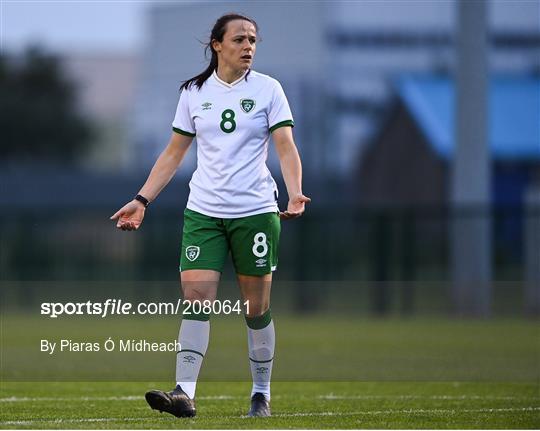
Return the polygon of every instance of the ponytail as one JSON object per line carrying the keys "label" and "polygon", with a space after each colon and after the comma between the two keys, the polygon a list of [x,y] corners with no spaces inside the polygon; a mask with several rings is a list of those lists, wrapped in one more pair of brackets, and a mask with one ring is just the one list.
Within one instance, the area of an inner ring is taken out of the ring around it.
{"label": "ponytail", "polygon": [[[218,64],[217,53],[211,48],[212,53],[210,62],[207,68],[203,72],[196,76],[189,79],[182,83],[180,87],[180,91],[185,89],[189,89],[193,84],[200,90],[205,81],[210,77],[217,68]],[[205,52],[207,51],[208,47],[207,45]]]}

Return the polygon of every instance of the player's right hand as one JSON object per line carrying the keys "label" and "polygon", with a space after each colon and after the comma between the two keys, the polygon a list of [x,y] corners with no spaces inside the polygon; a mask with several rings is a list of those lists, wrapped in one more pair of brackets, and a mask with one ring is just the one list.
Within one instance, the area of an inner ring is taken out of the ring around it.
{"label": "player's right hand", "polygon": [[122,230],[126,231],[130,231],[137,230],[142,223],[144,216],[146,207],[140,202],[136,200],[132,200],[115,213],[114,215],[109,218],[112,220],[117,220],[116,227]]}

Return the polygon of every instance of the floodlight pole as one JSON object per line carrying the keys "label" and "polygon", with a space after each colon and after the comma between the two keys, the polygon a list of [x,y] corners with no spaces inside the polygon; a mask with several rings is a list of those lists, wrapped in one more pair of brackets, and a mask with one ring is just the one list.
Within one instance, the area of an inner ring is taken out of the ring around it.
{"label": "floodlight pole", "polygon": [[461,315],[485,316],[489,314],[491,295],[491,224],[490,201],[491,170],[488,143],[488,88],[489,84],[487,46],[487,0],[458,0],[457,4],[456,59],[455,148],[451,173],[451,205],[452,209],[451,238],[452,284],[455,311]]}

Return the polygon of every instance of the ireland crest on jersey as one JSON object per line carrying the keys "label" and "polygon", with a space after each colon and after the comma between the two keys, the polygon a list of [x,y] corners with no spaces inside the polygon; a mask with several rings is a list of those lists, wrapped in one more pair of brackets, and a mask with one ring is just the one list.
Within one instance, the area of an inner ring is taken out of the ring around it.
{"label": "ireland crest on jersey", "polygon": [[188,246],[186,249],[186,256],[189,260],[193,262],[194,261],[197,259],[200,253],[200,248],[197,246]]}
{"label": "ireland crest on jersey", "polygon": [[255,106],[255,101],[251,99],[242,99],[241,98],[240,103],[242,109],[245,113],[249,113]]}

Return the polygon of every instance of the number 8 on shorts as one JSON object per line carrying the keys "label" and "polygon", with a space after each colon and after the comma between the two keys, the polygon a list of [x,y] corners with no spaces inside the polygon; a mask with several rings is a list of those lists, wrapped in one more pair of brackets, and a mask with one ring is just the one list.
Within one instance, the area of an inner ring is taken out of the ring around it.
{"label": "number 8 on shorts", "polygon": [[[266,234],[262,232],[260,232],[254,235],[254,243],[252,248],[253,254],[257,257],[261,258],[267,255],[268,251],[268,246],[266,241],[267,239]],[[260,250],[261,248],[262,246],[262,250]]]}
{"label": "number 8 on shorts", "polygon": [[264,213],[256,215],[245,217],[229,221],[230,243],[233,260],[237,273],[247,275],[265,275],[277,269],[279,240],[280,230],[280,221],[277,213]]}

